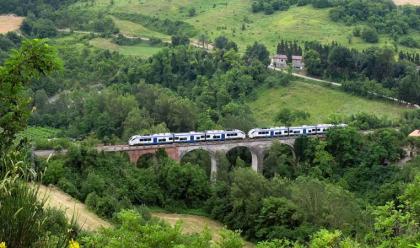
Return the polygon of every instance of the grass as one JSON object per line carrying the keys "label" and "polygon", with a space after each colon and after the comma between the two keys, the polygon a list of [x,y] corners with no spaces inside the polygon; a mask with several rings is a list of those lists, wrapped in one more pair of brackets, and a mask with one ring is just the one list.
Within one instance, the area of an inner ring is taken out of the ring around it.
{"label": "grass", "polygon": [[122,20],[119,19],[115,17],[112,17],[117,27],[119,28],[120,32],[126,35],[139,37],[156,38],[162,39],[164,41],[170,41],[170,36],[151,30],[139,24],[130,21]]}
{"label": "grass", "polygon": [[21,134],[22,136],[27,138],[31,140],[49,139],[57,136],[61,130],[48,127],[27,127]]}
{"label": "grass", "polygon": [[112,43],[110,39],[100,38],[95,38],[91,40],[90,40],[89,44],[95,47],[103,49],[107,49],[111,51],[116,51],[124,55],[137,56],[144,58],[147,58],[157,53],[163,49],[163,47],[157,47],[149,45],[150,44],[142,43],[137,45],[129,46],[120,46],[114,43]]}
{"label": "grass", "polygon": [[290,86],[273,89],[262,89],[258,92],[256,100],[247,102],[260,126],[270,126],[275,124],[273,119],[276,113],[285,108],[296,110],[302,110],[310,113],[310,119],[296,124],[311,124],[328,122],[329,118],[333,115],[338,115],[344,117],[362,112],[374,114],[378,116],[385,116],[390,119],[394,120],[399,118],[402,113],[407,110],[407,108],[391,103],[379,100],[371,100],[346,93],[339,90],[319,85],[315,83],[311,83],[299,81],[294,81]]}
{"label": "grass", "polygon": [[[292,7],[287,11],[277,12],[272,15],[266,15],[262,13],[254,14],[250,12],[250,1],[242,0],[216,0],[212,1],[196,0],[122,0],[114,0],[114,5],[109,5],[109,0],[96,0],[95,5],[89,8],[105,10],[112,12],[140,13],[146,15],[184,21],[190,23],[198,30],[208,35],[212,40],[219,35],[225,35],[237,43],[242,51],[249,45],[256,41],[263,42],[273,54],[280,39],[295,40],[315,40],[325,43],[335,41],[347,46],[358,49],[364,49],[371,46],[393,46],[390,37],[382,35],[379,43],[375,44],[366,43],[359,38],[353,37],[351,43],[348,42],[348,37],[352,32],[353,27],[331,21],[329,17],[329,9],[316,9],[310,6],[298,7]],[[147,34],[153,32],[136,23],[121,21],[117,21],[117,26],[124,32],[135,34],[143,32]],[[197,15],[191,18],[187,15],[189,8],[196,8]],[[420,38],[420,32],[414,30],[411,35],[416,39]],[[406,50],[419,52],[420,49],[415,49],[400,47]],[[242,31],[242,26],[245,22],[247,27]]]}

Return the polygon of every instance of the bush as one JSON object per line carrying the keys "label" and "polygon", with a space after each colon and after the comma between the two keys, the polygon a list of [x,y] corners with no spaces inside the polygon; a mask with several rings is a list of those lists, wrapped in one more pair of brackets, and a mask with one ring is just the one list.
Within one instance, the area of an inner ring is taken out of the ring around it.
{"label": "bush", "polygon": [[405,37],[401,39],[399,43],[402,45],[412,48],[419,48],[419,43],[411,37]]}
{"label": "bush", "polygon": [[376,29],[370,27],[366,27],[362,30],[361,35],[362,39],[367,42],[372,43],[377,43],[379,41],[379,37],[377,32]]}

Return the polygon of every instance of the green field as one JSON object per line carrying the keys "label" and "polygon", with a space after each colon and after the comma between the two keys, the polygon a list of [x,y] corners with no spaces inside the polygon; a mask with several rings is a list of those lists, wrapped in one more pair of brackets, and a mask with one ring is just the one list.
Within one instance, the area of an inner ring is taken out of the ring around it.
{"label": "green field", "polygon": [[25,137],[31,140],[35,140],[46,139],[55,138],[61,130],[47,127],[29,127],[19,134],[23,137]]}
{"label": "green field", "polygon": [[89,44],[95,47],[103,49],[107,49],[111,51],[115,51],[121,53],[119,54],[134,56],[138,56],[143,58],[147,58],[157,53],[163,49],[163,47],[159,47],[151,46],[145,43],[143,43],[131,46],[120,46],[114,43],[112,43],[110,39],[100,38],[95,38],[91,40],[90,39]]}
{"label": "green field", "polygon": [[145,37],[150,38],[152,37],[161,39],[164,41],[170,41],[171,37],[167,35],[157,32],[151,30],[139,24],[131,22],[132,21],[121,20],[115,17],[112,17],[116,25],[119,29],[121,33],[130,36]]}
{"label": "green field", "polygon": [[373,100],[351,95],[342,91],[319,85],[314,83],[310,83],[299,81],[294,81],[290,86],[273,89],[264,89],[259,91],[256,100],[247,102],[260,126],[269,126],[275,124],[273,120],[275,114],[285,107],[294,110],[302,110],[311,114],[309,119],[298,124],[323,123],[327,122],[332,115],[338,115],[343,117],[362,112],[374,114],[378,116],[385,116],[391,119],[397,119],[407,108],[399,106],[395,104],[377,100]]}
{"label": "green field", "polygon": [[[353,37],[350,45],[347,38],[352,32],[353,27],[331,21],[329,17],[329,9],[316,9],[310,6],[298,7],[292,7],[288,11],[278,12],[272,15],[254,14],[250,11],[250,0],[217,0],[213,1],[195,0],[120,0],[114,0],[114,5],[109,5],[109,0],[96,0],[95,5],[88,8],[106,10],[110,13],[115,12],[138,13],[145,15],[184,21],[191,24],[202,33],[206,33],[211,40],[220,35],[224,35],[234,40],[242,50],[248,45],[256,41],[264,43],[273,53],[280,39],[294,40],[315,40],[326,43],[336,41],[347,46],[359,49],[363,49],[373,45],[362,41],[360,38]],[[117,20],[117,25],[123,33],[158,37],[157,32],[148,29],[136,23]],[[393,46],[389,36],[380,36],[380,42],[374,46]],[[197,16],[192,17],[187,16],[188,9],[193,7],[196,9]],[[420,41],[420,32],[412,32],[414,38]],[[416,49],[404,48],[404,50],[414,50]],[[242,30],[243,23],[247,27]]]}

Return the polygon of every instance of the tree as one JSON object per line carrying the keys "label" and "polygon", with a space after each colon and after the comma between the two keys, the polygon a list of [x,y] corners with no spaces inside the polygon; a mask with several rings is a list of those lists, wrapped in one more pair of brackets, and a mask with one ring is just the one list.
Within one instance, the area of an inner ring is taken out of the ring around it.
{"label": "tree", "polygon": [[217,36],[219,37],[215,38],[215,47],[220,49],[224,49],[226,46],[228,42],[228,39],[224,36]]}
{"label": "tree", "polygon": [[191,17],[195,16],[196,14],[196,9],[193,7],[189,9],[188,12],[188,16]]}
{"label": "tree", "polygon": [[364,27],[361,33],[361,35],[362,39],[367,42],[372,43],[377,43],[379,39],[379,37],[377,32],[374,28],[368,27]]}
{"label": "tree", "polygon": [[321,76],[323,72],[321,60],[320,55],[317,51],[313,50],[310,50],[306,52],[304,57],[305,63],[305,67],[306,67],[309,74],[316,76]]}
{"label": "tree", "polygon": [[171,44],[174,46],[188,45],[190,42],[189,38],[187,36],[181,35],[175,35],[171,37]]}
{"label": "tree", "polygon": [[255,42],[252,46],[248,46],[245,53],[244,57],[248,64],[251,64],[253,60],[257,60],[261,62],[262,64],[267,66],[270,64],[269,53],[265,45]]}
{"label": "tree", "polygon": [[290,126],[296,121],[303,120],[307,120],[310,116],[311,115],[307,112],[298,110],[294,110],[294,111],[287,108],[285,108],[280,111],[280,112],[276,114],[275,119],[275,121],[281,123],[281,124],[289,127]]}
{"label": "tree", "polygon": [[47,75],[56,70],[61,68],[61,63],[57,58],[56,50],[50,46],[43,40],[28,40],[23,42],[20,49],[13,52],[10,58],[0,69],[0,103],[0,131],[2,138],[0,142],[0,154],[3,155],[6,150],[10,147],[18,132],[22,131],[26,127],[30,111],[28,110],[29,98],[24,93],[24,87],[27,86],[32,78],[39,78],[40,76]]}

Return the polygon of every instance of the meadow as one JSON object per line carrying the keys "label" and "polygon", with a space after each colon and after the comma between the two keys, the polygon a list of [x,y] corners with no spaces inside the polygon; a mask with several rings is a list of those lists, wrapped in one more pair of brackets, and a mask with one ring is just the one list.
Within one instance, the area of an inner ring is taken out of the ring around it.
{"label": "meadow", "polygon": [[349,94],[339,90],[312,83],[300,81],[293,81],[289,86],[269,89],[262,89],[258,91],[256,100],[250,101],[248,103],[259,125],[264,126],[269,126],[277,124],[273,120],[276,113],[285,108],[305,111],[310,114],[310,118],[307,120],[296,123],[296,124],[325,123],[333,116],[347,117],[351,115],[363,112],[377,115],[382,117],[384,116],[392,120],[397,120],[404,111],[408,108],[380,100],[372,100]]}
{"label": "meadow", "polygon": [[[391,38],[385,35],[381,35],[379,43],[375,44],[366,43],[359,38],[354,37],[349,41],[354,26],[348,26],[342,23],[333,22],[329,18],[329,9],[316,9],[310,6],[298,7],[292,7],[287,11],[277,12],[272,15],[256,14],[251,14],[249,1],[237,0],[224,1],[218,0],[213,1],[193,0],[142,0],[138,1],[126,0],[114,0],[114,5],[109,5],[109,0],[96,0],[95,5],[89,8],[96,10],[106,10],[111,14],[115,12],[137,13],[145,15],[154,16],[164,19],[180,20],[191,24],[202,33],[206,34],[211,40],[220,35],[224,35],[236,42],[241,50],[256,41],[264,43],[272,53],[275,52],[278,41],[282,39],[291,40],[304,40],[308,41],[315,40],[325,43],[336,41],[341,44],[361,50],[371,46],[388,46],[393,47]],[[123,33],[128,33],[133,35],[158,36],[155,31],[149,30],[140,24],[118,20],[116,24]],[[187,15],[190,8],[196,9],[196,15],[192,17]],[[411,36],[420,41],[420,32],[412,32]],[[405,50],[412,51],[417,49],[401,47]]]}
{"label": "meadow", "polygon": [[115,51],[118,52],[123,55],[137,56],[143,58],[147,58],[157,53],[163,49],[163,47],[159,46],[152,46],[146,43],[141,43],[136,45],[126,46],[121,46],[114,43],[109,39],[101,38],[95,38],[91,40],[90,39],[89,44],[95,47],[102,49],[107,49],[111,51]]}

